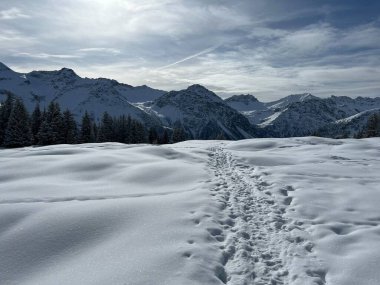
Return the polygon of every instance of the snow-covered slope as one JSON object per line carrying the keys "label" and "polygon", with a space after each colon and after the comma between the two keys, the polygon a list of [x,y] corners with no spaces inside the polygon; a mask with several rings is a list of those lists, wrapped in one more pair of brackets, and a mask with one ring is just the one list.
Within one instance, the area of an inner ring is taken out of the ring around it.
{"label": "snow-covered slope", "polygon": [[135,118],[148,122],[152,120],[147,114],[131,104],[136,102],[156,99],[166,92],[153,89],[146,86],[133,87],[129,85],[117,83],[117,81],[103,78],[93,79],[79,77],[73,70],[65,68],[57,71],[35,71],[25,74],[17,73],[2,64],[0,66],[0,95],[9,91],[23,98],[27,108],[32,111],[37,101],[41,107],[45,107],[53,100],[59,102],[63,109],[69,108],[79,119],[86,110],[95,118],[98,119],[106,111],[115,116],[124,114],[128,114]]}
{"label": "snow-covered slope", "polygon": [[[359,97],[355,99],[347,97],[338,97],[334,96],[324,99],[313,99],[302,102],[292,103],[286,109],[279,111],[279,115],[269,123],[265,122],[260,126],[265,127],[266,132],[272,136],[280,137],[297,136],[305,136],[317,133],[319,129],[331,124],[339,125],[340,124],[345,124],[344,118],[345,119],[365,111],[380,108],[380,98],[363,98]],[[356,131],[358,132],[363,127],[359,124]],[[339,136],[340,134],[335,134],[331,133],[331,137]],[[351,127],[355,128],[355,124],[351,124]]]}
{"label": "snow-covered slope", "polygon": [[178,144],[163,146],[107,144],[63,145],[12,150],[0,149],[0,284],[34,285],[67,284],[147,284],[168,285],[226,284],[230,285],[251,284],[313,285],[318,284],[351,285],[368,285],[379,284],[380,242],[380,181],[379,138],[358,140],[337,140],[309,137],[281,139],[253,139],[236,142],[218,141],[189,141]]}
{"label": "snow-covered slope", "polygon": [[354,137],[358,136],[361,131],[365,128],[368,122],[369,117],[374,114],[380,114],[380,109],[373,109],[364,111],[349,117],[336,121],[325,126],[316,131],[319,136],[337,138],[345,138]]}
{"label": "snow-covered slope", "polygon": [[173,126],[176,122],[180,122],[185,129],[193,138],[206,139],[215,139],[218,135],[223,134],[225,138],[236,139],[248,138],[257,136],[257,131],[249,122],[246,118],[234,109],[230,107],[219,97],[209,90],[200,85],[192,85],[185,90],[168,92],[156,100],[151,107],[151,111],[161,118],[164,125]]}
{"label": "snow-covered slope", "polygon": [[[264,136],[286,137],[293,136],[303,136],[321,132],[318,130],[325,127],[330,131],[324,131],[324,134],[333,137],[339,137],[342,135],[341,131],[346,128],[344,119],[372,109],[380,108],[380,98],[367,98],[359,97],[355,99],[343,96],[341,97],[334,96],[324,99],[316,97],[307,93],[288,96],[276,101],[264,103],[258,101],[252,96],[234,96],[225,100],[229,105],[237,110],[248,118],[252,124],[259,126],[263,131]],[[353,130],[347,133],[351,136],[362,128],[363,122],[356,125],[352,122],[349,127]],[[333,133],[335,129],[338,133]]]}
{"label": "snow-covered slope", "polygon": [[226,103],[233,108],[239,111],[249,111],[262,110],[267,109],[266,104],[262,102],[258,101],[258,99],[252,95],[246,94],[248,95],[235,95],[226,99],[225,100]]}
{"label": "snow-covered slope", "polygon": [[308,93],[303,94],[296,94],[290,95],[276,101],[270,102],[261,102],[257,100],[254,96],[250,95],[236,95],[229,98],[225,99],[225,101],[228,105],[237,110],[247,117],[252,124],[268,124],[268,121],[272,121],[273,117],[277,117],[279,113],[293,103],[299,102],[303,102],[308,100],[318,98]]}
{"label": "snow-covered slope", "polygon": [[309,93],[304,93],[302,94],[295,94],[289,95],[276,101],[274,101],[266,103],[266,106],[271,108],[274,109],[278,108],[283,109],[290,105],[290,104],[300,102],[304,102],[313,99],[317,99],[319,98]]}

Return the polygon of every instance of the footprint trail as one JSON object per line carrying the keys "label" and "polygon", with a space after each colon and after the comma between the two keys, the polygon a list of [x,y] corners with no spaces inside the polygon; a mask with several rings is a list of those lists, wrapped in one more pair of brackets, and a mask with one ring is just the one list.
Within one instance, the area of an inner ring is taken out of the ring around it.
{"label": "footprint trail", "polygon": [[268,188],[269,184],[264,180],[265,176],[254,168],[239,164],[234,160],[232,154],[220,147],[211,149],[209,164],[215,175],[215,185],[211,195],[217,202],[221,211],[219,221],[220,229],[208,229],[209,233],[219,241],[222,252],[222,264],[226,275],[223,283],[232,285],[243,284],[271,285],[290,284],[325,284],[325,272],[312,252],[314,246],[308,239],[308,234],[300,227],[303,223],[286,218],[285,212],[292,202],[292,197],[288,194],[295,189],[290,186],[285,186],[278,191],[278,196],[273,195]]}

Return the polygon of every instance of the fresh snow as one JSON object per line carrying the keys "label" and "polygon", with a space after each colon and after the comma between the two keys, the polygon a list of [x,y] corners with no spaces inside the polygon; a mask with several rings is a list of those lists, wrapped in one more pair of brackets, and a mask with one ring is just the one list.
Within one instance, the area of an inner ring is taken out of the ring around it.
{"label": "fresh snow", "polygon": [[380,261],[380,177],[379,138],[356,140],[337,140],[308,137],[280,139],[251,139],[234,142],[224,141],[189,141],[167,146],[127,145],[113,143],[74,145],[61,145],[0,151],[0,284],[231,284],[298,284],[369,285],[380,283],[378,265]]}

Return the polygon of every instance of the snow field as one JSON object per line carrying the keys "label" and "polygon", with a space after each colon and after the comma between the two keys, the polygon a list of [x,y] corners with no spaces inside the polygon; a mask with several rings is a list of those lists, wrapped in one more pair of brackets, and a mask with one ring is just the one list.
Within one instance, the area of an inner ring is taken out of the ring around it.
{"label": "snow field", "polygon": [[1,150],[0,249],[0,284],[191,284],[221,284],[213,272],[218,261],[217,250],[208,240],[208,234],[202,227],[211,224],[210,220],[213,209],[209,204],[206,169],[199,162],[208,159],[202,152],[187,153],[164,147],[140,146],[127,146],[119,144],[96,144],[76,146],[55,146],[14,150]]}
{"label": "snow field", "polygon": [[295,284],[371,285],[380,283],[378,267],[380,260],[380,175],[380,142],[378,138],[359,140],[334,140],[309,137],[282,139],[256,139],[233,142],[221,141],[190,141],[168,146],[128,145],[113,143],[78,145],[64,145],[0,151],[0,284],[230,284]]}
{"label": "snow field", "polygon": [[[311,138],[296,138],[276,140],[270,139],[239,141],[229,144],[227,148],[233,155],[238,163],[255,167],[258,176],[265,178],[267,184],[266,189],[274,197],[289,205],[283,218],[292,221],[297,230],[295,239],[303,239],[304,234],[307,238],[302,242],[321,263],[319,269],[311,274],[319,278],[325,276],[326,284],[343,285],[359,284],[364,285],[380,284],[380,273],[378,269],[380,262],[380,212],[379,208],[380,200],[380,142],[378,138],[359,140],[335,140],[309,137]],[[300,230],[300,238],[296,237]],[[316,284],[325,284],[318,281]],[[291,280],[290,284],[296,284]]]}

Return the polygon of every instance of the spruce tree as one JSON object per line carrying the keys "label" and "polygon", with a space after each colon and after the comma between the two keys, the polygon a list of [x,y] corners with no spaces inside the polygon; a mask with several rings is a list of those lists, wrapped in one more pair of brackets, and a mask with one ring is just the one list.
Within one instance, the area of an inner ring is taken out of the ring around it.
{"label": "spruce tree", "polygon": [[376,114],[372,114],[368,119],[368,120],[365,133],[365,137],[375,137],[380,135],[380,123],[379,116]]}
{"label": "spruce tree", "polygon": [[90,143],[95,142],[95,140],[93,132],[91,119],[87,111],[85,111],[85,113],[82,118],[82,121],[80,135],[80,142],[83,143]]}
{"label": "spruce tree", "polygon": [[91,135],[93,142],[99,142],[97,141],[98,135],[98,125],[94,122],[93,121],[92,128],[92,133],[91,131],[92,137]]}
{"label": "spruce tree", "polygon": [[77,125],[73,115],[69,110],[66,110],[63,114],[63,127],[64,143],[69,144],[75,144],[77,141],[78,130],[77,129]]}
{"label": "spruce tree", "polygon": [[64,143],[63,124],[63,117],[61,113],[59,104],[52,101],[49,105],[43,120],[41,124],[40,129],[38,133],[38,144],[43,145],[48,145],[59,144]]}
{"label": "spruce tree", "polygon": [[42,120],[42,113],[40,109],[39,104],[37,103],[33,112],[31,116],[31,122],[32,140],[32,144],[37,144],[38,142],[38,133],[41,126]]}
{"label": "spruce tree", "polygon": [[173,143],[181,142],[186,140],[186,135],[184,130],[180,125],[179,127],[175,127],[173,130],[172,139]]}
{"label": "spruce tree", "polygon": [[4,137],[4,147],[17,147],[30,146],[32,137],[31,133],[29,117],[28,113],[21,99],[17,98],[14,102],[12,107]]}
{"label": "spruce tree", "polygon": [[137,143],[135,144],[141,143],[145,143],[146,141],[145,133],[146,131],[144,127],[140,122],[136,120],[132,120],[131,125],[131,143]]}
{"label": "spruce tree", "polygon": [[5,131],[6,133],[7,126],[11,112],[14,99],[14,95],[10,93],[8,93],[5,102],[1,103],[0,110],[0,145],[2,145],[4,141]]}
{"label": "spruce tree", "polygon": [[128,115],[127,119],[126,134],[125,143],[132,143],[132,120],[130,115]]}
{"label": "spruce tree", "polygon": [[128,135],[127,123],[127,119],[124,114],[116,119],[112,120],[114,121],[114,140],[121,143],[126,143]]}
{"label": "spruce tree", "polygon": [[148,139],[150,144],[158,144],[159,140],[158,137],[159,139],[156,129],[153,127],[152,126],[149,130]]}
{"label": "spruce tree", "polygon": [[98,141],[101,142],[108,142],[115,141],[114,130],[114,122],[111,116],[106,112],[104,112],[100,126],[98,132]]}

